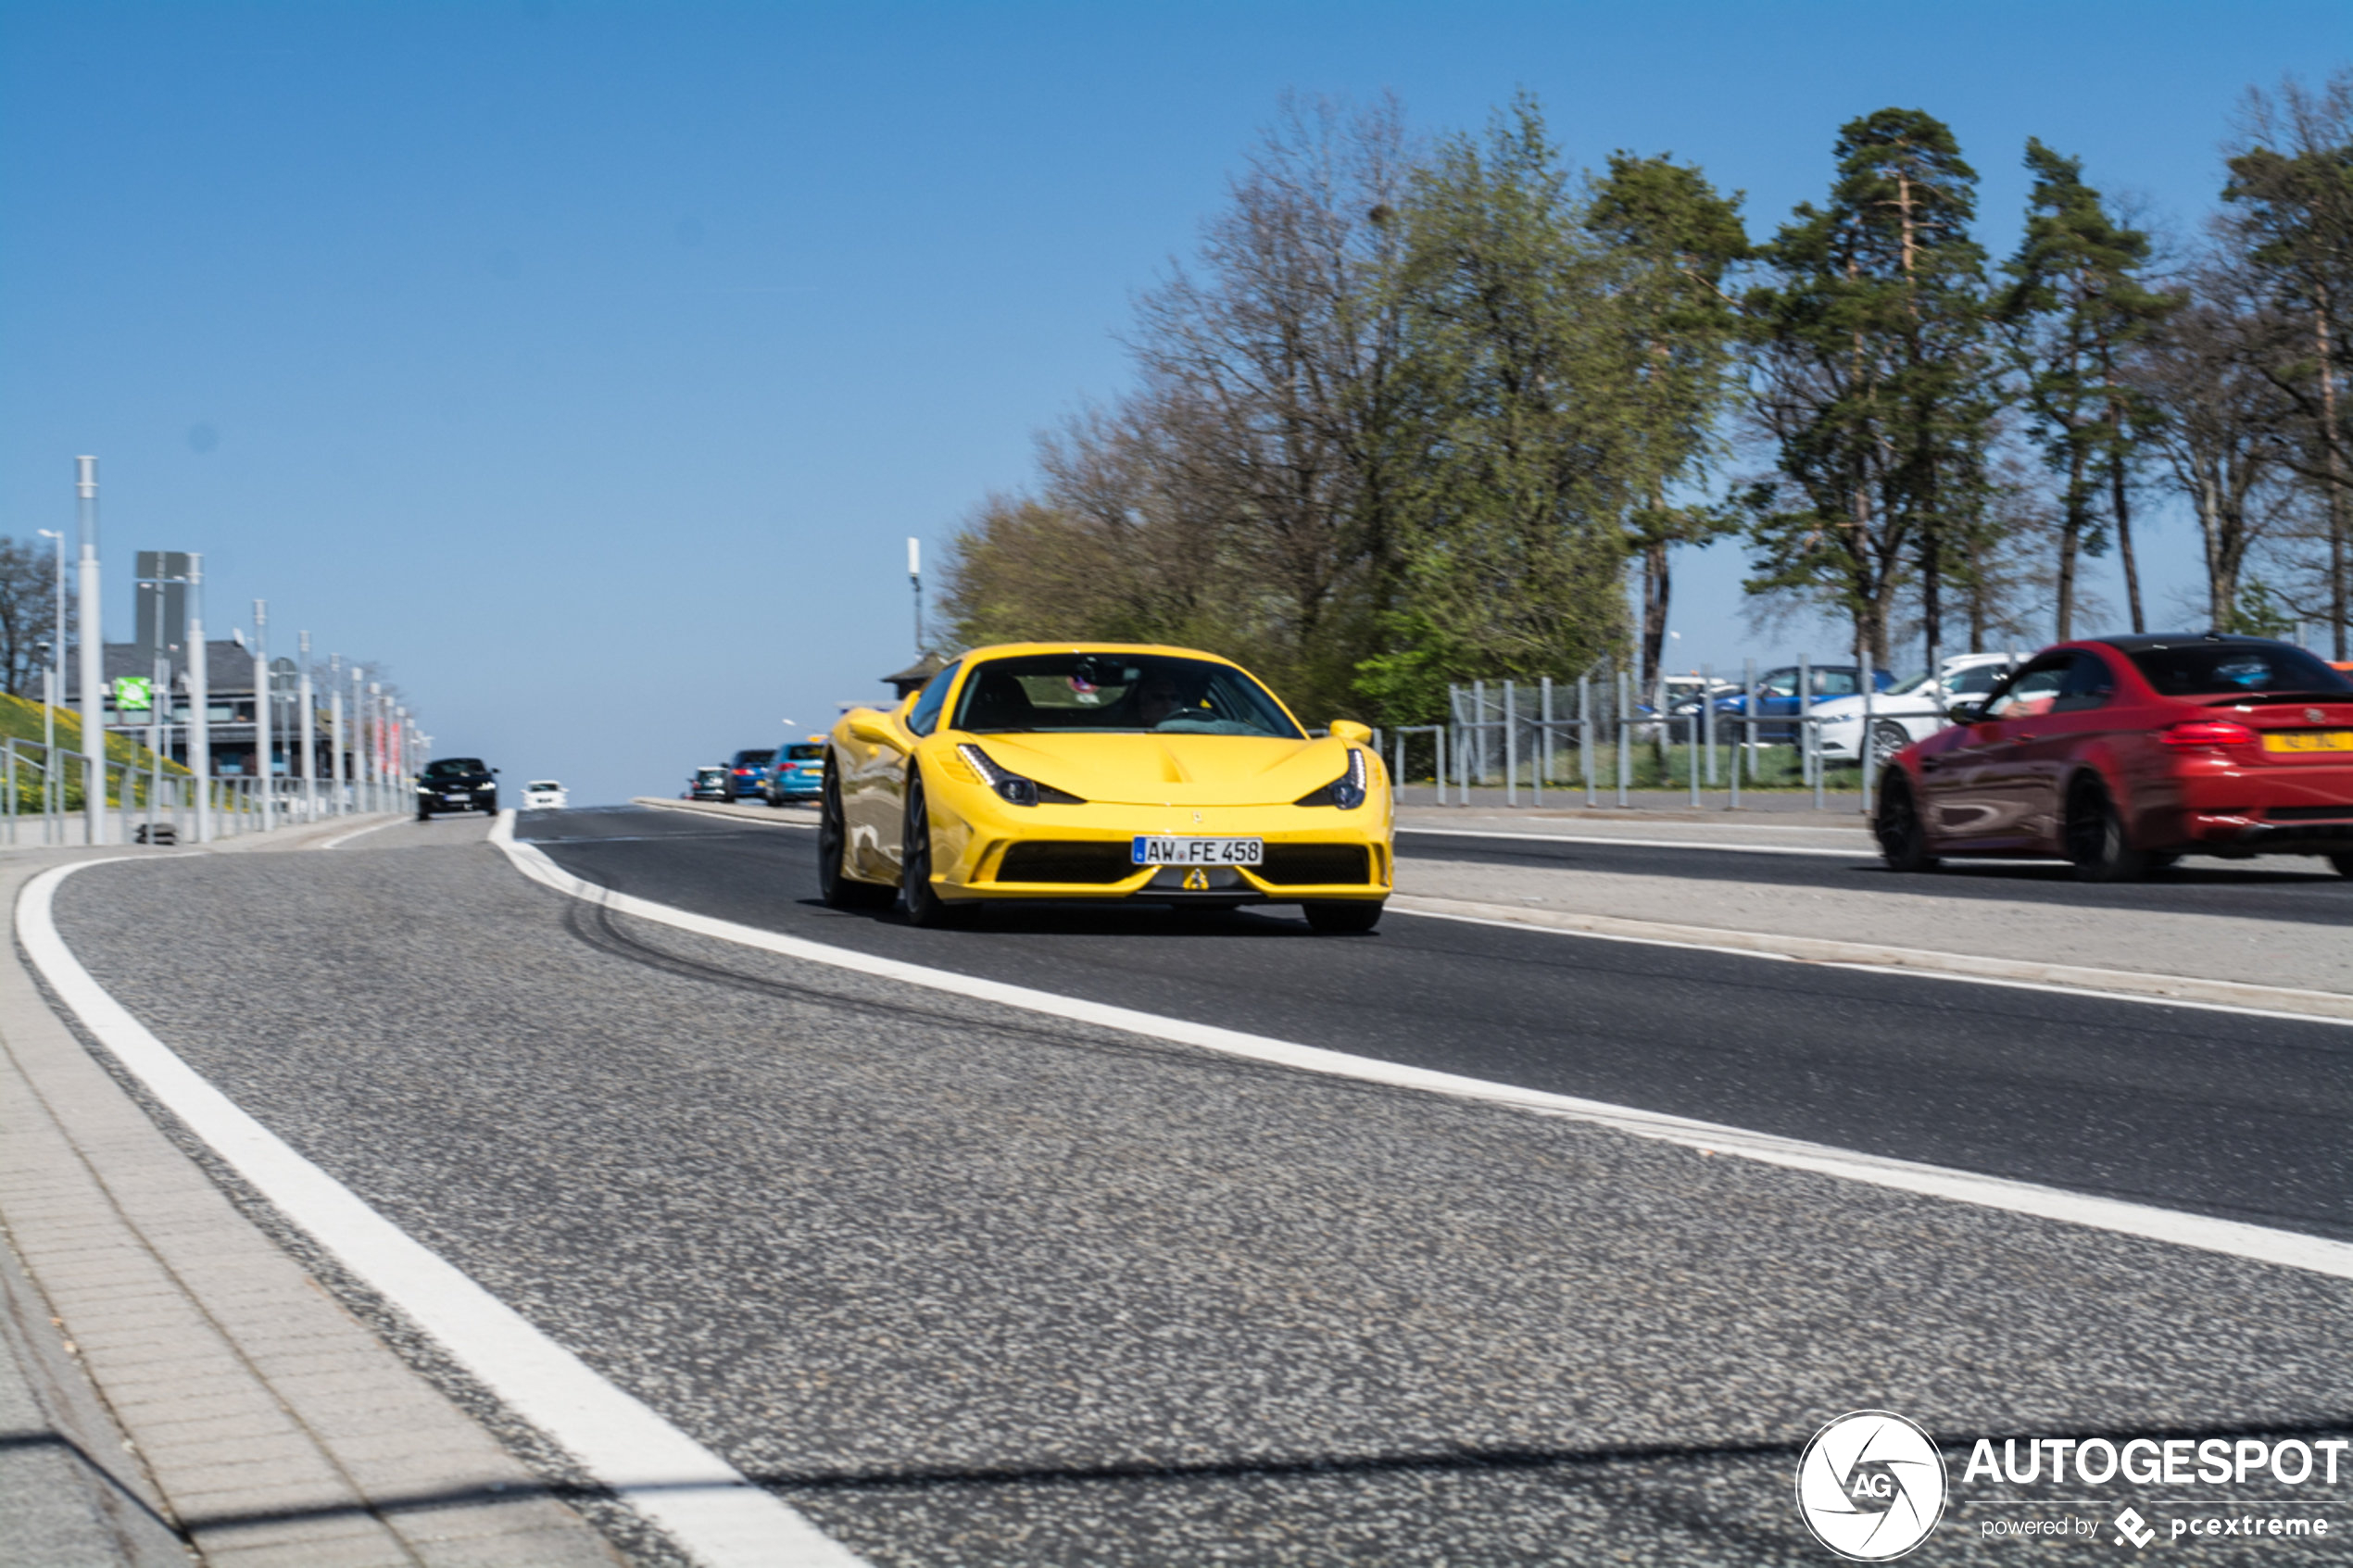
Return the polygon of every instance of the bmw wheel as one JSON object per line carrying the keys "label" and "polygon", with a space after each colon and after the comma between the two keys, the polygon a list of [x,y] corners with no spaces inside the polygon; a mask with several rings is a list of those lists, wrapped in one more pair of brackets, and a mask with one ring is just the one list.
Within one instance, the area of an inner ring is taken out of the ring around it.
{"label": "bmw wheel", "polygon": [[870,909],[881,907],[891,898],[891,890],[850,877],[845,868],[849,847],[845,816],[837,780],[829,765],[825,775],[818,842],[820,893],[824,904],[837,909]]}
{"label": "bmw wheel", "polygon": [[1901,769],[1889,767],[1883,771],[1873,827],[1885,862],[1892,872],[1909,873],[1935,871],[1941,862],[1929,850],[1928,835],[1909,781]]}
{"label": "bmw wheel", "polygon": [[2069,789],[2064,839],[2068,859],[2073,863],[2077,879],[2088,882],[2121,882],[2141,880],[2152,870],[2152,857],[2129,844],[2123,822],[2100,778],[2087,773],[2078,778]]}

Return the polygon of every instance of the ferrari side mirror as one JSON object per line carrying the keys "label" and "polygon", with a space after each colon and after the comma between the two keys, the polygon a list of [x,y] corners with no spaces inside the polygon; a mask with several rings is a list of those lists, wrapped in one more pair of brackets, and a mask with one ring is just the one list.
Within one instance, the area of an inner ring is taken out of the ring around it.
{"label": "ferrari side mirror", "polygon": [[1946,709],[1946,716],[1954,724],[1966,725],[1982,721],[1985,716],[1983,705],[1974,702],[1957,702]]}
{"label": "ferrari side mirror", "polygon": [[1357,721],[1343,720],[1335,720],[1328,725],[1328,733],[1331,737],[1350,744],[1365,745],[1370,743],[1373,732],[1368,726]]}

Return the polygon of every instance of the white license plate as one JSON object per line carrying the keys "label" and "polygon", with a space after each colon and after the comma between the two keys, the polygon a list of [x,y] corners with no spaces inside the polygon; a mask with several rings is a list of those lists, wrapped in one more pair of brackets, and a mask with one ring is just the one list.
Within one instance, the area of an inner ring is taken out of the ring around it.
{"label": "white license plate", "polygon": [[1141,866],[1255,866],[1263,861],[1264,845],[1262,839],[1136,835],[1131,844],[1132,863]]}

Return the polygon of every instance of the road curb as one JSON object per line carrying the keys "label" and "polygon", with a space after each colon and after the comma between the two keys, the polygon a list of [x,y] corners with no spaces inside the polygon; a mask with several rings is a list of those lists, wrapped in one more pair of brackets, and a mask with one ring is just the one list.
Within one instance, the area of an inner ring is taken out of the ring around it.
{"label": "road curb", "polygon": [[1388,907],[1401,912],[1531,926],[1618,939],[1756,954],[1814,962],[1943,974],[1978,980],[2353,1022],[2353,995],[2072,965],[2051,964],[1896,947],[1637,920],[1414,895],[1396,895]]}
{"label": "road curb", "polygon": [[721,818],[737,822],[758,825],[807,827],[816,822],[814,808],[759,808],[756,815],[736,805],[643,797],[631,798],[630,805]]}

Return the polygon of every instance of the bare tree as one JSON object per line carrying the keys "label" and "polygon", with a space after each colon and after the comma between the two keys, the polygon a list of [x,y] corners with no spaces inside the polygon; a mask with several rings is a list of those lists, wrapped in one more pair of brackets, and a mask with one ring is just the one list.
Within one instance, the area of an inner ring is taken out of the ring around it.
{"label": "bare tree", "polygon": [[2281,451],[2282,460],[2314,488],[2327,521],[2328,610],[2336,659],[2347,658],[2353,576],[2353,460],[2348,460],[2347,375],[2353,368],[2353,69],[2340,69],[2319,90],[2287,78],[2275,94],[2251,89],[2242,107],[2218,231],[2228,239],[2268,303],[2293,325],[2279,336],[2265,370],[2294,409],[2295,445]]}
{"label": "bare tree", "polygon": [[1343,700],[1391,590],[1402,487],[1395,474],[1411,455],[1399,449],[1399,301],[1390,283],[1401,245],[1395,217],[1412,174],[1402,111],[1392,99],[1362,110],[1327,100],[1292,100],[1232,186],[1230,204],[1206,225],[1196,269],[1180,268],[1141,300],[1130,345],[1145,384],[1135,413],[1154,427],[1163,487],[1173,503],[1206,513],[1239,571],[1226,581],[1264,584],[1268,594],[1255,655],[1279,681],[1326,707]]}
{"label": "bare tree", "polygon": [[0,536],[0,687],[12,695],[38,700],[42,665],[40,645],[55,639],[58,633],[54,568],[48,550],[38,543]]}
{"label": "bare tree", "polygon": [[2231,631],[2240,619],[2240,582],[2250,552],[2263,535],[2270,508],[2265,489],[2282,475],[2289,405],[2266,368],[2272,360],[2282,323],[2250,295],[2246,276],[2227,267],[2208,264],[2189,278],[2191,301],[2134,347],[2124,375],[2155,415],[2158,443],[2177,484],[2192,502],[2198,518],[2204,549],[2210,625]]}

